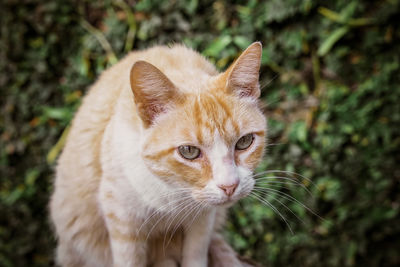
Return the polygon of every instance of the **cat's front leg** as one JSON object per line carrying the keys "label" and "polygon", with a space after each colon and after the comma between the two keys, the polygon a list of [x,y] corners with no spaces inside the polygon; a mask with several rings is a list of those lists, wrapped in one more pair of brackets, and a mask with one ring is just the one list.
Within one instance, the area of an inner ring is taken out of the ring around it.
{"label": "cat's front leg", "polygon": [[[122,200],[118,197],[120,194],[105,182],[102,184],[100,192],[100,202],[104,219],[106,223],[113,260],[113,267],[147,267],[147,244],[145,235],[138,233],[138,229],[137,220],[134,219],[132,214],[127,209]],[[94,232],[97,229],[93,229]]]}
{"label": "cat's front leg", "polygon": [[147,243],[143,240],[139,238],[133,233],[131,231],[124,227],[114,225],[110,225],[110,240],[112,252],[113,262],[113,267],[147,267]]}
{"label": "cat's front leg", "polygon": [[185,232],[182,253],[182,267],[208,267],[208,251],[214,224],[216,209],[210,209],[212,210],[205,211],[197,218],[195,218],[193,223],[185,227]]}

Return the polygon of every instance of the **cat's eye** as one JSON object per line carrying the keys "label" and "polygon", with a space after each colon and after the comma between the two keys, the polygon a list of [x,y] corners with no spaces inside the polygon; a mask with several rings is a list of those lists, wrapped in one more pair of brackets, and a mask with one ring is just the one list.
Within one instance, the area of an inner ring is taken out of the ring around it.
{"label": "cat's eye", "polygon": [[235,148],[238,150],[244,150],[248,148],[253,143],[254,137],[252,133],[245,135],[240,138],[236,144]]}
{"label": "cat's eye", "polygon": [[187,145],[183,145],[178,147],[178,150],[181,156],[186,159],[192,160],[198,158],[200,155],[200,149],[194,146]]}

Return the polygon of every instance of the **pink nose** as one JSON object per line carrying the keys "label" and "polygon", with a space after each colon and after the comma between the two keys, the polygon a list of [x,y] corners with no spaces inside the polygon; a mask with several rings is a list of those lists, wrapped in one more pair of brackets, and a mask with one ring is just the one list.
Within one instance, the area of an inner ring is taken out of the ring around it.
{"label": "pink nose", "polygon": [[233,195],[233,194],[239,183],[240,182],[236,182],[236,183],[229,185],[218,185],[218,187],[222,189],[228,197],[229,196]]}

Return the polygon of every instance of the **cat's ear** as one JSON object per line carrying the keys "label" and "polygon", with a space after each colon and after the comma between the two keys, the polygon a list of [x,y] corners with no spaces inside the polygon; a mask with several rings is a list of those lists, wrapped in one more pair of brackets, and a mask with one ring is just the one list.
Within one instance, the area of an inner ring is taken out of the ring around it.
{"label": "cat's ear", "polygon": [[134,95],[134,100],[140,116],[143,122],[145,127],[149,127],[157,116],[165,111],[173,105],[173,103],[181,99],[182,95],[174,85],[160,70],[150,63],[143,61],[137,61],[132,67],[130,73],[130,82],[132,91]]}
{"label": "cat's ear", "polygon": [[225,80],[226,89],[231,92],[241,97],[247,97],[258,98],[260,95],[259,79],[260,63],[261,65],[262,47],[261,42],[254,42],[247,48],[223,74],[223,77]]}

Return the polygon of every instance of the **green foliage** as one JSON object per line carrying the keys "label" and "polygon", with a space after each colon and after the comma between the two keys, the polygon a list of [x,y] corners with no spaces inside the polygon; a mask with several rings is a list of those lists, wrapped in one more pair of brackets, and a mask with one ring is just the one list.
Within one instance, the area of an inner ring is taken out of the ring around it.
{"label": "green foliage", "polygon": [[[261,84],[263,88],[262,100],[266,103],[265,113],[269,119],[269,142],[266,157],[257,171],[280,170],[265,174],[265,181],[288,182],[263,184],[274,191],[258,191],[259,196],[276,207],[281,214],[252,197],[242,201],[232,209],[225,234],[233,246],[241,253],[269,266],[396,266],[400,264],[400,167],[400,74],[399,26],[400,0],[380,1],[343,0],[337,1],[298,0],[244,1],[152,0],[132,1],[113,0],[101,1],[45,1],[35,0],[25,1],[5,0],[0,3],[0,78],[2,115],[0,121],[0,266],[52,266],[55,242],[48,221],[47,207],[53,179],[51,162],[61,146],[57,143],[88,87],[101,72],[132,49],[140,49],[156,44],[184,43],[200,51],[223,70],[247,45],[256,40],[263,41]],[[284,178],[296,177],[297,185]],[[315,211],[323,220],[308,210],[304,205]]]}

